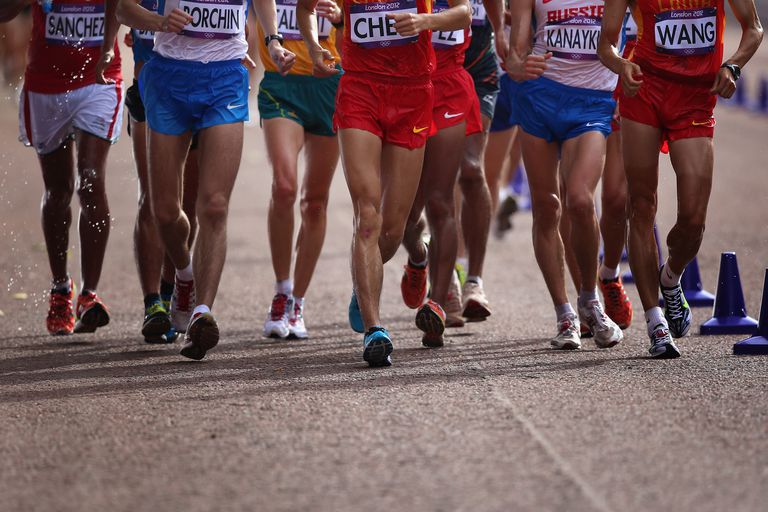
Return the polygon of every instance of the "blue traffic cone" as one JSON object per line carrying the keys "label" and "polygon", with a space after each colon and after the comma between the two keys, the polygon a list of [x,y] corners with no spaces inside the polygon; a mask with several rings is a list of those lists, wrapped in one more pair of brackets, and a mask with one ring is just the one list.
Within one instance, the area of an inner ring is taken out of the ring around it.
{"label": "blue traffic cone", "polygon": [[734,344],[732,352],[736,355],[768,355],[768,270],[766,270],[764,283],[762,300],[758,327],[755,335],[751,337]]}
{"label": "blue traffic cone", "polygon": [[716,299],[712,318],[700,326],[700,335],[745,334],[754,334],[758,325],[757,321],[747,315],[739,274],[736,254],[732,252],[722,253],[721,258]]}
{"label": "blue traffic cone", "polygon": [[690,306],[695,307],[713,307],[715,300],[715,296],[711,293],[703,289],[698,263],[695,257],[687,266],[681,278],[681,285],[686,299]]}

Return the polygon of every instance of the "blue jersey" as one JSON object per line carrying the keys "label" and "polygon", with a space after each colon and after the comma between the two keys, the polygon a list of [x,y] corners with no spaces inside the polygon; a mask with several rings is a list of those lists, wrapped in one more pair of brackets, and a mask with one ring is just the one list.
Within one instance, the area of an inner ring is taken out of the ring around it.
{"label": "blue jersey", "polygon": [[[133,41],[133,49],[134,62],[137,64],[147,62],[155,55],[154,49],[154,32],[143,30],[131,29],[131,33]],[[158,12],[158,0],[142,0],[140,4],[142,7],[153,12]]]}

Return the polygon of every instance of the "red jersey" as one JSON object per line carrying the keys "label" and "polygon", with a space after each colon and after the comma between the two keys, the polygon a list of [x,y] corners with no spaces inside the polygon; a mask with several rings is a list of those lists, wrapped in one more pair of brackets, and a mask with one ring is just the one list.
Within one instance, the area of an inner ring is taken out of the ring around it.
{"label": "red jersey", "polygon": [[[440,74],[464,67],[465,54],[466,50],[469,45],[471,36],[471,30],[467,28],[448,32],[438,31],[432,32],[432,43],[435,50],[436,58],[436,67],[435,74]],[[433,12],[437,13],[446,10],[450,7],[447,0],[436,0],[434,7]]]}
{"label": "red jersey", "polygon": [[382,79],[395,78],[428,81],[435,66],[435,55],[431,42],[431,31],[423,31],[418,36],[401,37],[394,28],[394,21],[387,18],[387,14],[400,13],[431,13],[432,0],[344,0],[345,24],[343,50],[344,68],[345,72],[379,75]]}
{"label": "red jersey", "polygon": [[713,82],[722,63],[723,53],[723,36],[725,25],[724,0],[637,0],[632,14],[638,25],[638,36],[632,59],[643,69],[668,79],[709,85]]}
{"label": "red jersey", "polygon": [[[25,87],[28,91],[49,94],[62,93],[95,83],[95,66],[100,57],[105,25],[104,15],[105,7],[105,0],[53,0],[51,12],[45,13],[38,3],[32,4],[33,16],[33,27],[25,76]],[[121,80],[121,66],[118,46],[115,44],[115,58],[105,74],[109,79]]]}

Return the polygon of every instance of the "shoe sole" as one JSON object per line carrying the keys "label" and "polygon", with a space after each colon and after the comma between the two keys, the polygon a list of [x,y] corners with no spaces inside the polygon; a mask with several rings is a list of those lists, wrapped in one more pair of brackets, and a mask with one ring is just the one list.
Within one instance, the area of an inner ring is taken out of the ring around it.
{"label": "shoe sole", "polygon": [[491,315],[491,311],[485,306],[474,300],[469,300],[464,309],[462,315],[468,322],[479,322],[484,321]]}
{"label": "shoe sole", "polygon": [[167,315],[159,315],[148,319],[144,322],[141,333],[147,339],[154,339],[163,337],[171,328],[171,318]]}
{"label": "shoe sole", "polygon": [[443,336],[439,334],[429,333],[425,333],[422,339],[422,345],[428,348],[442,348],[444,345],[444,340]]}
{"label": "shoe sole", "polygon": [[97,303],[83,313],[82,317],[77,321],[74,329],[74,333],[93,333],[98,328],[105,326],[109,323],[110,319],[109,315],[105,308],[100,304]]}
{"label": "shoe sole", "polygon": [[679,349],[673,344],[669,343],[670,344],[665,344],[663,352],[659,352],[655,353],[649,350],[652,359],[673,359],[677,358],[681,356]]}
{"label": "shoe sole", "polygon": [[217,345],[219,340],[219,331],[218,326],[212,318],[203,317],[191,325],[186,337],[186,341],[179,353],[183,356],[195,360],[201,360],[205,357],[206,353]]}
{"label": "shoe sole", "polygon": [[670,324],[668,319],[669,332],[672,338],[677,339],[683,338],[683,337],[687,336],[690,331],[690,326],[691,328],[690,321],[687,327],[681,332],[677,332],[676,329],[673,328],[671,322]]}
{"label": "shoe sole", "polygon": [[295,333],[290,333],[288,334],[287,339],[297,340],[301,340],[308,339],[309,338],[308,334],[300,335],[299,335]]}
{"label": "shoe sole", "polygon": [[73,334],[73,332],[68,330],[60,330],[56,331],[48,331],[51,336],[59,337],[64,336],[68,336]]}
{"label": "shoe sole", "polygon": [[581,345],[573,342],[569,342],[561,344],[553,341],[549,342],[553,348],[557,350],[577,350],[581,349]]}
{"label": "shoe sole", "polygon": [[423,307],[416,313],[415,323],[418,329],[427,334],[439,336],[443,334],[445,329],[445,323],[438,314],[428,307]]}
{"label": "shoe sole", "polygon": [[290,337],[290,334],[281,335],[280,333],[273,330],[269,332],[264,334],[266,338],[275,339],[286,339]]}
{"label": "shoe sole", "polygon": [[448,328],[460,328],[465,326],[465,321],[462,319],[453,319],[447,318],[445,324],[447,329]]}
{"label": "shoe sole", "polygon": [[391,340],[383,338],[380,338],[371,342],[364,348],[363,359],[368,363],[370,367],[386,367],[392,364],[390,356],[393,350],[393,345]]}

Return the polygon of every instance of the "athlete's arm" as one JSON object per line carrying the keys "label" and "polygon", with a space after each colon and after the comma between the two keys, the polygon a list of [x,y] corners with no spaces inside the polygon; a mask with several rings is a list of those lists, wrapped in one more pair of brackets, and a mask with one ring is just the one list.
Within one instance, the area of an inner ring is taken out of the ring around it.
{"label": "athlete's arm", "polygon": [[618,49],[620,34],[623,29],[623,22],[626,11],[629,5],[629,0],[606,0],[604,13],[602,18],[601,33],[598,44],[598,55],[603,65],[618,75],[621,81],[623,94],[629,97],[634,96],[642,83],[642,71],[638,65],[621,57]]}
{"label": "athlete's arm", "polygon": [[438,13],[401,13],[387,14],[387,18],[391,19],[395,21],[394,27],[398,34],[404,37],[414,36],[425,30],[442,31],[451,31],[463,29],[469,26],[472,20],[469,0],[448,0],[450,8]]}
{"label": "athlete's arm", "polygon": [[23,9],[32,4],[35,0],[3,0],[0,3],[0,23],[9,21],[16,17]]}
{"label": "athlete's arm", "polygon": [[313,75],[319,77],[326,77],[339,73],[339,71],[335,66],[335,60],[331,52],[323,47],[319,42],[318,33],[317,19],[315,15],[315,10],[318,5],[318,0],[298,0],[296,8],[296,12],[297,22],[303,39],[313,63]]}
{"label": "athlete's arm", "polygon": [[116,15],[119,22],[127,26],[140,30],[144,30],[158,32],[170,32],[177,33],[181,32],[188,23],[192,21],[192,17],[181,9],[175,8],[168,15],[164,16],[152,11],[146,9],[139,4],[140,0],[118,0]]}
{"label": "athlete's arm", "polygon": [[553,54],[547,53],[543,55],[534,55],[530,53],[532,36],[532,14],[534,7],[534,0],[516,0],[511,3],[510,9],[511,21],[511,27],[509,49],[505,63],[505,68],[510,77],[517,81],[522,81],[539,78],[547,68],[547,61]]}
{"label": "athlete's arm", "polygon": [[502,0],[483,0],[486,14],[493,29],[496,53],[501,62],[505,62],[508,49],[508,44],[506,40],[506,34],[504,28],[504,6]]}
{"label": "athlete's arm", "polygon": [[[763,38],[763,31],[760,20],[757,14],[754,0],[729,0],[733,12],[742,27],[742,35],[737,51],[723,64],[735,64],[742,68],[747,64],[757,50]],[[710,93],[726,98],[730,98],[736,90],[735,78],[727,68],[720,68]]]}
{"label": "athlete's arm", "polygon": [[114,59],[114,48],[116,41],[117,33],[121,25],[117,19],[116,14],[118,0],[106,0],[104,20],[104,35],[102,45],[100,58],[95,67],[96,82],[100,84],[112,84],[116,82],[112,79],[106,78],[104,73]]}
{"label": "athlete's arm", "polygon": [[[252,0],[251,4],[264,33],[268,35],[278,34],[278,28],[276,12],[275,0]],[[295,62],[295,54],[286,49],[276,40],[271,40],[268,45],[268,49],[270,56],[277,67],[281,75],[286,75]]]}

